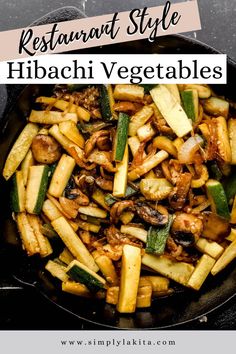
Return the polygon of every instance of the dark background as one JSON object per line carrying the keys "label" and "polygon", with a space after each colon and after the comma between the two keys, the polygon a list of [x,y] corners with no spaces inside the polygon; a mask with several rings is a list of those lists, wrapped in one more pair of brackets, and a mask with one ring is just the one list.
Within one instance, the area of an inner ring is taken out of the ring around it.
{"label": "dark background", "polygon": [[[54,305],[49,303],[32,289],[24,289],[15,281],[11,277],[4,268],[4,264],[1,265],[1,250],[0,253],[0,329],[94,329],[100,329],[83,323],[71,315],[64,312]],[[8,30],[26,26],[48,13],[61,7],[66,6],[74,6],[86,13],[87,16],[93,16],[121,11],[130,10],[134,8],[149,6],[156,6],[164,3],[164,0],[128,0],[124,1],[110,0],[69,0],[65,1],[59,0],[38,0],[34,1],[20,0],[16,0],[8,1],[0,0],[0,31]],[[229,55],[232,59],[236,60],[236,49],[235,45],[236,35],[236,0],[198,0],[200,12],[202,27],[201,31],[185,34],[204,42]],[[235,300],[227,304],[222,308],[203,318],[193,323],[180,327],[182,329],[236,329],[236,303]],[[173,0],[172,3],[181,1],[180,0]],[[4,50],[3,46],[0,50]]]}

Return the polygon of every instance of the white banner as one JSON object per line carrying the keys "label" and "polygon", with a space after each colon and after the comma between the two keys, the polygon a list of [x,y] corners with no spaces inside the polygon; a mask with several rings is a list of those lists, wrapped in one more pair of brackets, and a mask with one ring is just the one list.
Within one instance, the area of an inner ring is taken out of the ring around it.
{"label": "white banner", "polygon": [[23,354],[49,354],[59,354],[64,353],[69,354],[80,353],[87,354],[94,353],[98,354],[115,353],[123,353],[127,351],[130,353],[140,353],[187,354],[212,353],[217,354],[221,354],[225,352],[234,353],[235,343],[235,331],[160,331],[154,330],[152,331],[4,331],[0,332],[0,347],[1,353],[8,354],[13,354],[18,353]]}
{"label": "white banner", "polygon": [[185,55],[178,55],[174,54],[166,55],[151,54],[95,55],[88,55],[56,54],[54,55],[45,55],[31,58],[12,61],[0,62],[0,83],[13,84],[28,84],[32,83],[49,84],[83,83],[86,84],[131,83],[135,84],[176,83],[226,84],[227,57],[223,54]]}

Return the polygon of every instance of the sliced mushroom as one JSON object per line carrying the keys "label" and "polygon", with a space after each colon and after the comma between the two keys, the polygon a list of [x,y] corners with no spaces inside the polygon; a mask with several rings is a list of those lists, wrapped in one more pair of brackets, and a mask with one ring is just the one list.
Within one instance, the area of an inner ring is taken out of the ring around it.
{"label": "sliced mushroom", "polygon": [[144,202],[137,202],[135,208],[138,215],[141,218],[146,222],[152,225],[163,225],[167,223],[168,221],[168,215],[164,214],[162,214],[157,210],[154,209],[150,206]]}
{"label": "sliced mushroom", "polygon": [[60,197],[59,200],[61,206],[66,213],[73,219],[77,217],[78,211],[79,206],[78,205],[75,200],[72,200],[64,197]]}
{"label": "sliced mushroom", "polygon": [[188,247],[193,245],[199,238],[202,233],[203,228],[203,224],[201,219],[198,217],[194,215],[185,213],[179,213],[174,220],[171,229],[171,234],[175,241],[177,243],[185,247]]}
{"label": "sliced mushroom", "polygon": [[121,217],[122,212],[128,208],[131,209],[129,208],[133,209],[134,205],[134,202],[130,200],[123,200],[125,201],[121,201],[114,203],[110,211],[110,213],[111,221],[116,224],[119,220],[120,215]]}
{"label": "sliced mushroom", "polygon": [[95,179],[95,184],[96,182],[97,186],[106,191],[112,191],[113,189],[113,182],[112,180],[108,180],[104,178],[100,177],[99,177]]}
{"label": "sliced mushroom", "polygon": [[47,164],[51,164],[59,160],[61,156],[61,148],[59,144],[53,137],[41,134],[37,134],[33,140],[31,147],[33,155],[36,161],[40,163]]}

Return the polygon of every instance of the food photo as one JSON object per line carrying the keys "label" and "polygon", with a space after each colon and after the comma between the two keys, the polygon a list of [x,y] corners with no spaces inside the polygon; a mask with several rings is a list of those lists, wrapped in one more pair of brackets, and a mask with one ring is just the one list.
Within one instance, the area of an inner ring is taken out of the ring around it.
{"label": "food photo", "polygon": [[[203,29],[199,32],[163,36],[151,41],[143,39],[78,50],[75,54],[194,54],[227,54],[227,84],[185,83],[99,83],[94,84],[72,83],[13,85],[1,85],[1,100],[2,104],[0,125],[1,169],[1,256],[0,295],[4,313],[0,321],[0,329],[38,329],[42,330],[105,329],[152,329],[235,330],[236,258],[236,106],[235,82],[236,74],[233,12],[223,11],[221,6],[230,10],[232,2],[214,0],[211,5],[214,12],[202,10],[207,1],[198,1]],[[126,5],[109,1],[109,9],[99,3],[97,11],[90,7],[94,1],[72,1],[67,4],[54,0],[51,7],[41,4],[41,16],[35,8],[31,13],[32,19],[23,18],[17,27],[29,25],[29,19],[37,25],[127,10],[133,7],[156,6],[162,2],[128,1]],[[223,19],[219,25],[222,31],[227,17],[233,21],[228,30],[228,42],[216,39],[219,29],[212,25],[218,15]],[[9,19],[15,11],[15,7],[8,2],[3,5]],[[5,18],[4,30],[12,28]],[[21,1],[23,7],[27,8],[26,1]]]}

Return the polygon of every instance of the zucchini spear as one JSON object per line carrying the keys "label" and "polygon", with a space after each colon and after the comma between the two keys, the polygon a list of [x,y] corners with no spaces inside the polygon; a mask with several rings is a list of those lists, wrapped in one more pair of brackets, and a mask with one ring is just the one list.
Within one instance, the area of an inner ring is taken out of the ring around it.
{"label": "zucchini spear", "polygon": [[178,137],[182,137],[191,132],[192,128],[191,120],[190,120],[181,106],[176,99],[164,85],[159,85],[151,90],[150,93],[152,97],[154,102],[160,111],[162,115],[168,124],[172,129]]}
{"label": "zucchini spear", "polygon": [[129,123],[129,119],[130,119],[128,115],[124,113],[120,113],[119,116],[118,120],[117,131],[115,141],[115,161],[122,161],[124,154],[125,149],[127,141],[128,131]]}

